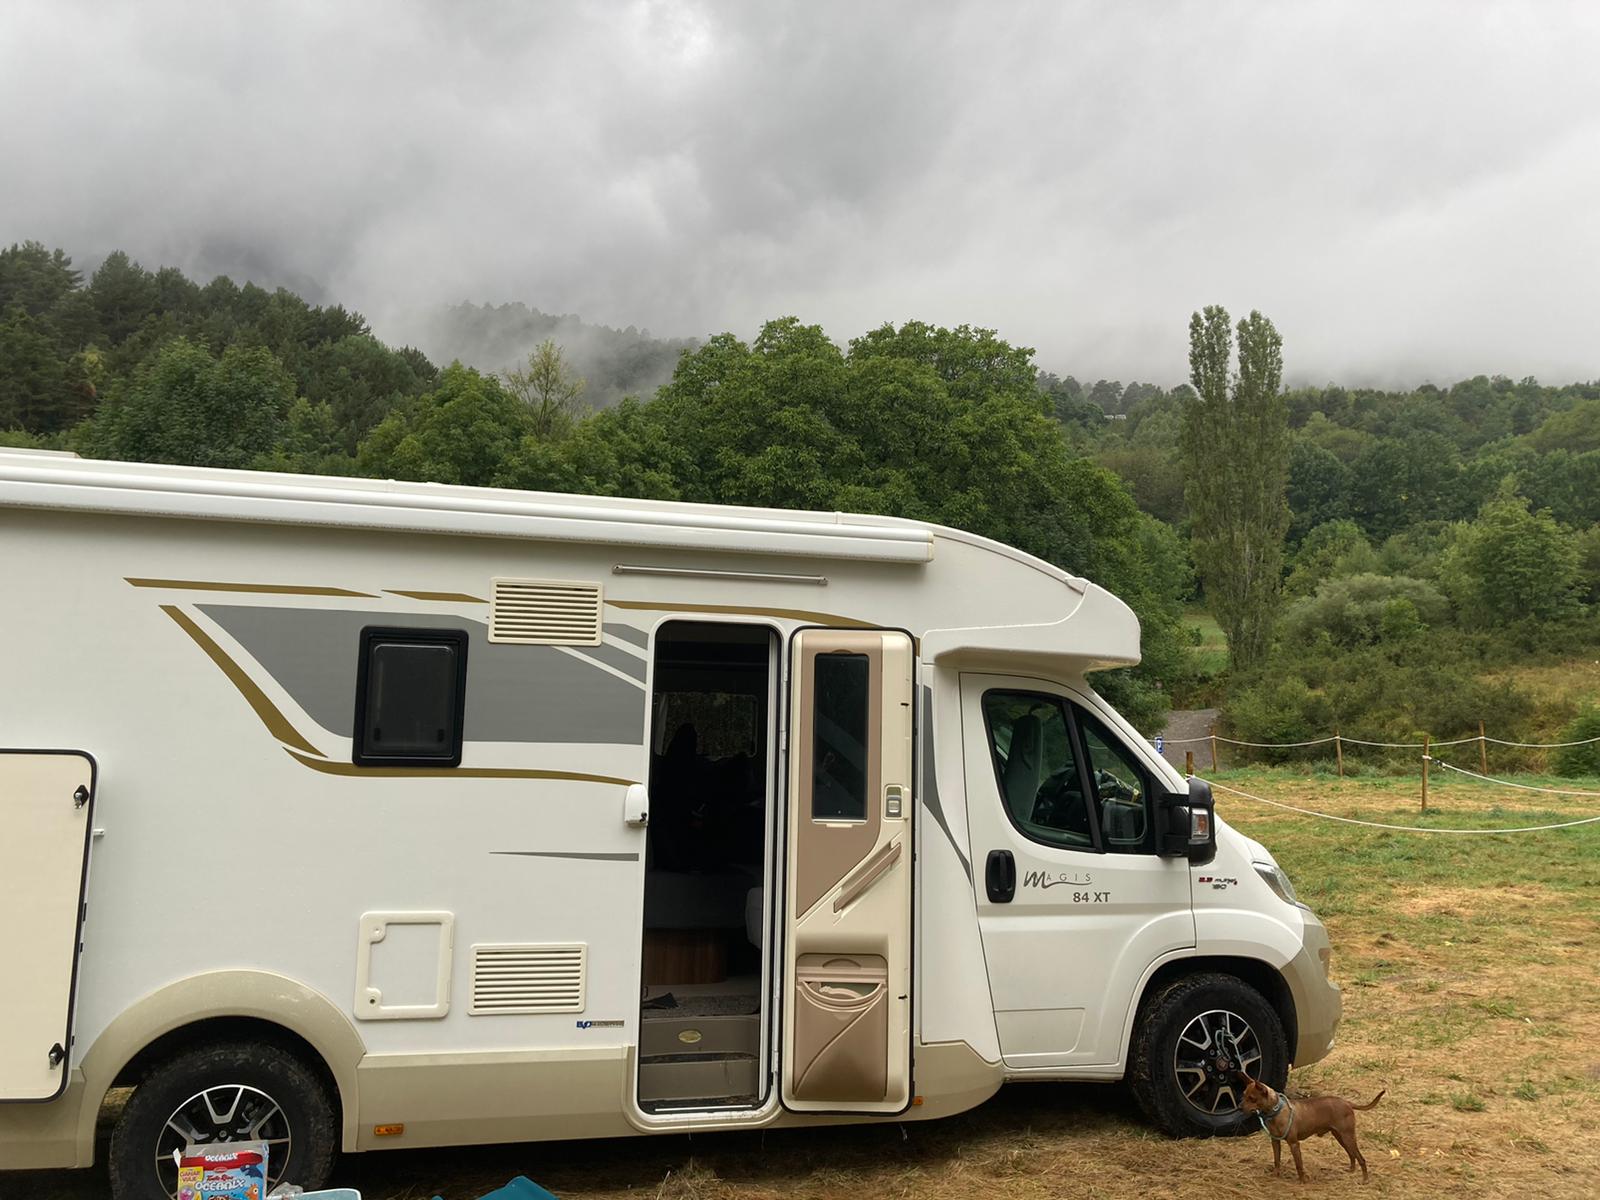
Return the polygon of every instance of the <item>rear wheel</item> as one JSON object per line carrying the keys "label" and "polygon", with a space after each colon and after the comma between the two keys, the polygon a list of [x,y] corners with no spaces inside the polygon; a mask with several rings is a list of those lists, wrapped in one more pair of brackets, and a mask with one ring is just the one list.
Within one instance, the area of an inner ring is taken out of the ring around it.
{"label": "rear wheel", "polygon": [[291,1181],[311,1191],[327,1182],[337,1146],[338,1123],[329,1088],[315,1069],[291,1053],[265,1042],[213,1043],[190,1049],[156,1067],[137,1087],[113,1130],[108,1161],[114,1200],[170,1200],[177,1195],[177,1172],[172,1153],[190,1144],[247,1141],[267,1141],[269,1186]]}
{"label": "rear wheel", "polygon": [[1237,1108],[1244,1090],[1235,1077],[1240,1070],[1278,1090],[1285,1085],[1288,1067],[1287,1045],[1281,1022],[1270,1004],[1255,990],[1233,976],[1209,972],[1180,979],[1150,998],[1138,1026],[1129,1078],[1136,1099],[1151,1121],[1170,1136],[1230,1136],[1251,1131],[1256,1123]]}

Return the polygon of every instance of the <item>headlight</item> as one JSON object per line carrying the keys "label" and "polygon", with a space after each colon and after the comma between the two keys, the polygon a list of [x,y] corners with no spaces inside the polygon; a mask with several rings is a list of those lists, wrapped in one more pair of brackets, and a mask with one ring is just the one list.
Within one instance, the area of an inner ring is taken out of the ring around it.
{"label": "headlight", "polygon": [[1286,903],[1300,907],[1305,907],[1298,899],[1292,884],[1283,870],[1274,864],[1256,862],[1252,864],[1256,872],[1269,887]]}

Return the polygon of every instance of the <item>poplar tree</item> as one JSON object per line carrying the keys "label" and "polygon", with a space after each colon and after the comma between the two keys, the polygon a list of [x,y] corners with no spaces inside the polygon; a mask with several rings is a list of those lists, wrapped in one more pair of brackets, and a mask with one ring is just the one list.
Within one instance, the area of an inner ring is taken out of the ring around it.
{"label": "poplar tree", "polygon": [[1259,664],[1269,651],[1280,594],[1285,534],[1291,516],[1285,498],[1289,461],[1287,407],[1281,391],[1282,339],[1271,322],[1255,310],[1237,325],[1237,369],[1232,369],[1234,333],[1226,309],[1212,305],[1192,316],[1190,327],[1190,367],[1195,396],[1184,404],[1181,446],[1185,471],[1185,495],[1192,521],[1193,556],[1211,611],[1227,635],[1232,663],[1245,671]]}

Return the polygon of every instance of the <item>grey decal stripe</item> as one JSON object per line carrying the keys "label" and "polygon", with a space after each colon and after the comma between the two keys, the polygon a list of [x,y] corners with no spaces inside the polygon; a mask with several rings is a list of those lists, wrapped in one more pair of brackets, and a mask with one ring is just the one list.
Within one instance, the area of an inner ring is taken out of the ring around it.
{"label": "grey decal stripe", "polygon": [[604,632],[621,640],[630,642],[642,648],[647,648],[649,639],[646,632],[627,625],[616,623],[605,623],[603,627]]}
{"label": "grey decal stripe", "polygon": [[[480,620],[436,613],[403,613],[249,605],[203,604],[198,609],[235,639],[320,727],[339,738],[352,736],[360,631],[367,626],[465,629],[469,635],[465,738],[470,742],[605,744],[642,748],[644,740],[643,662],[615,647],[584,647],[595,659],[586,660],[556,647],[492,644],[487,641],[487,625]],[[632,664],[632,673],[620,665],[612,675],[601,664],[602,652]]]}
{"label": "grey decal stripe", "polygon": [[491,855],[506,856],[537,857],[592,861],[624,861],[628,862],[639,861],[639,853],[598,853],[564,852],[508,851],[491,851]]}
{"label": "grey decal stripe", "polygon": [[924,686],[922,690],[922,721],[921,726],[924,759],[922,804],[942,831],[957,856],[970,883],[972,882],[971,863],[958,844],[949,827],[941,805],[936,780],[932,714],[931,709],[931,688]]}

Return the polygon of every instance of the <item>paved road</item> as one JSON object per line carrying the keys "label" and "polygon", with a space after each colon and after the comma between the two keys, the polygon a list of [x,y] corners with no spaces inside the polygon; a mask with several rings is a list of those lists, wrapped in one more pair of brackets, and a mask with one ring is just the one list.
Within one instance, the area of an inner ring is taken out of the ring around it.
{"label": "paved road", "polygon": [[[1209,741],[1184,739],[1206,739],[1218,718],[1219,710],[1213,709],[1175,710],[1170,713],[1162,735],[1165,739],[1164,756],[1173,765],[1182,771],[1185,764],[1185,750],[1194,752],[1196,772],[1203,773],[1211,768]],[[1220,766],[1227,763],[1227,747],[1219,744],[1218,751]]]}

